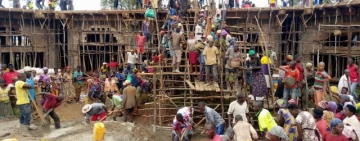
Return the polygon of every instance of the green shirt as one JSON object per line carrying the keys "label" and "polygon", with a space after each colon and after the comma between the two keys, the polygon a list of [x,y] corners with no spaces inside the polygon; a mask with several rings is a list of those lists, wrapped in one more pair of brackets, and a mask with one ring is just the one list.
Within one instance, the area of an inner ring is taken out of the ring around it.
{"label": "green shirt", "polygon": [[[83,73],[81,72],[75,71],[73,75],[73,78],[75,78],[75,81],[76,79],[78,84],[83,84],[82,77],[83,79]],[[79,76],[79,80],[78,78]],[[81,79],[80,80],[80,78],[81,78]]]}
{"label": "green shirt", "polygon": [[117,109],[121,109],[122,107],[121,103],[122,101],[122,100],[119,95],[114,95],[111,101],[112,101],[112,104],[115,105],[116,110]]}

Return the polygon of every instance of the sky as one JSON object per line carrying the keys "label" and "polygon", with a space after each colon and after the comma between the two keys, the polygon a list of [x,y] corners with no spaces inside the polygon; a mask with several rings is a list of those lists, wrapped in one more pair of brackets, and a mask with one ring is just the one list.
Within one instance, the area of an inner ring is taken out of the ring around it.
{"label": "sky", "polygon": [[[101,4],[101,0],[73,0],[74,8],[76,10],[99,10],[101,9],[100,2]],[[257,7],[266,7],[268,6],[267,2],[269,1],[267,0],[252,0],[252,1],[256,6]],[[12,2],[8,2],[11,0],[3,0],[3,6],[8,7],[12,7]],[[28,0],[20,0],[20,2],[21,6],[26,5],[27,1],[30,1]],[[60,10],[59,5],[58,7],[57,5],[56,10]],[[47,5],[47,1],[49,0],[45,0],[45,5]],[[277,0],[279,5],[281,0]],[[37,0],[30,0],[33,1],[35,5],[35,2]],[[220,3],[221,0],[216,0]],[[34,4],[34,8],[36,9],[36,7]],[[168,0],[163,0],[166,1]]]}

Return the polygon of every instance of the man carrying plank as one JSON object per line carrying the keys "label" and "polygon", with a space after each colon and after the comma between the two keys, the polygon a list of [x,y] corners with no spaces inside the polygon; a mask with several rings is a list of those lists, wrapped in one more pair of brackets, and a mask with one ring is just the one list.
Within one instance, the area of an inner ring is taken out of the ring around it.
{"label": "man carrying plank", "polygon": [[57,96],[51,93],[43,92],[42,92],[37,95],[43,95],[42,105],[43,107],[45,120],[49,123],[50,123],[50,117],[49,119],[48,114],[54,121],[55,125],[55,129],[59,129],[60,127],[60,120],[58,116],[55,111],[55,107],[56,108],[61,105],[61,103],[63,99],[63,94],[61,93]]}

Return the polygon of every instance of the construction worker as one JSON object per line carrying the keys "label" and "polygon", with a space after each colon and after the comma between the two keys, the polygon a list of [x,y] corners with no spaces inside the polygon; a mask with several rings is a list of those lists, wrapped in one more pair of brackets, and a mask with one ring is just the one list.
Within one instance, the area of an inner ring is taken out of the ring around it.
{"label": "construction worker", "polygon": [[42,92],[37,95],[42,95],[43,97],[44,105],[43,103],[44,116],[47,122],[50,123],[50,117],[49,119],[48,115],[54,120],[55,128],[55,129],[59,129],[60,127],[60,120],[58,116],[55,112],[55,108],[56,108],[61,105],[62,100],[64,99],[63,94],[60,93],[59,97],[51,93],[46,92]]}

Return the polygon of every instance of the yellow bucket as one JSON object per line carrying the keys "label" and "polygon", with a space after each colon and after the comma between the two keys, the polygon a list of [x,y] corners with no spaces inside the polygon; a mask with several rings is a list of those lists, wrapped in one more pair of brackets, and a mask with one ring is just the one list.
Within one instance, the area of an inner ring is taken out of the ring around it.
{"label": "yellow bucket", "polygon": [[105,129],[105,125],[103,123],[99,122],[97,123],[95,123],[94,126],[93,131],[93,135],[94,141],[103,141],[104,139]]}

